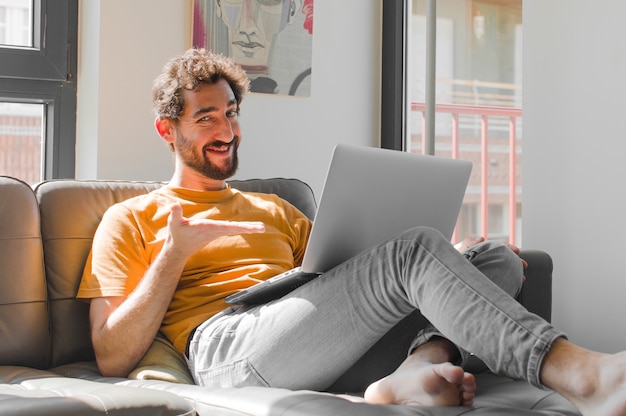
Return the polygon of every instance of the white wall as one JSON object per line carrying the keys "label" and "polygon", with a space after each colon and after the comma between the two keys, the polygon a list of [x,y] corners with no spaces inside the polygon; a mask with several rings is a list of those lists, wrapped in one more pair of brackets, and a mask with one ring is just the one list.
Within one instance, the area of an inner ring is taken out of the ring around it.
{"label": "white wall", "polygon": [[[171,154],[154,130],[151,102],[151,83],[169,58],[179,54],[191,46],[191,19],[192,1],[150,0],[80,0],[80,49],[78,99],[77,178],[152,180],[168,180],[172,172]],[[308,182],[319,196],[332,147],[339,142],[378,146],[379,125],[381,5],[379,0],[315,0],[313,43],[312,96],[305,98],[251,94],[243,101],[241,121],[243,132],[239,178],[283,176],[300,178]]]}
{"label": "white wall", "polygon": [[166,60],[182,51],[191,44],[191,2],[160,0],[125,1],[121,0],[79,0],[79,46],[76,178],[165,180],[170,178],[172,170],[171,155],[153,128],[154,117],[151,107],[151,86]]}
{"label": "white wall", "polygon": [[626,75],[626,26],[622,23],[626,12],[626,3],[614,0],[524,0],[524,64],[523,225],[524,247],[547,249],[555,262],[553,322],[569,334],[571,339],[593,349],[610,352],[626,349],[626,334],[623,324],[626,313],[626,274],[624,236],[626,229],[624,202],[626,170]]}

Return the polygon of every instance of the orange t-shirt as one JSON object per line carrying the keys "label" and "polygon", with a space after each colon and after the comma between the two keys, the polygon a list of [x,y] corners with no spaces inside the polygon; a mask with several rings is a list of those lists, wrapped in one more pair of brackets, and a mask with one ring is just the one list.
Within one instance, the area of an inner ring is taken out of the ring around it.
{"label": "orange t-shirt", "polygon": [[91,252],[84,270],[77,297],[81,299],[101,297],[128,296],[135,288],[159,253],[166,237],[169,208],[173,203],[180,203],[185,218],[208,218],[216,220],[245,221],[262,221],[265,225],[265,233],[227,236],[214,240],[188,259],[177,288],[163,320],[161,330],[179,352],[183,353],[190,331],[215,314],[227,308],[224,297],[301,264],[312,223],[306,216],[289,203],[272,194],[242,192],[229,187],[220,191],[206,192],[166,186],[159,189],[112,206],[105,214],[95,234]]}

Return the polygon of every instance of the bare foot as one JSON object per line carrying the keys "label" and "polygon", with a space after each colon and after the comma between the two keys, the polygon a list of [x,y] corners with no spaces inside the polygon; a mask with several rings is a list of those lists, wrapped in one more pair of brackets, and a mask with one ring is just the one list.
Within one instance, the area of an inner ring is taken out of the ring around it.
{"label": "bare foot", "polygon": [[602,356],[598,356],[598,365],[599,371],[594,375],[590,371],[587,376],[581,376],[585,380],[580,380],[576,383],[575,395],[568,397],[579,409],[583,415],[588,416],[594,415],[613,416],[626,416],[626,352],[614,355]]}
{"label": "bare foot", "polygon": [[[626,416],[626,352],[612,355],[598,353],[583,349],[563,340],[557,340],[544,360],[544,364],[542,368],[542,382],[560,393],[572,402],[586,416]],[[559,355],[564,351],[569,354]],[[567,361],[561,361],[562,356]]]}
{"label": "bare foot", "polygon": [[374,404],[407,404],[433,406],[472,406],[476,389],[475,380],[473,374],[465,373],[462,368],[447,362],[434,364],[420,360],[412,360],[410,356],[394,373],[370,385],[367,389],[364,397],[366,402]]}

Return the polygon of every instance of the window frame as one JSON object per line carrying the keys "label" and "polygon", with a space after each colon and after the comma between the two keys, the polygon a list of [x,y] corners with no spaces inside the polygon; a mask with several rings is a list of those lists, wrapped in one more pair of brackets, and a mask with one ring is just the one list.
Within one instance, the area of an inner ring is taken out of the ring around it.
{"label": "window frame", "polygon": [[382,5],[382,16],[381,91],[381,147],[386,149],[399,150],[405,151],[405,140],[407,129],[406,125],[407,121],[406,76],[407,70],[406,66],[407,46],[406,34],[407,20],[407,0],[383,0]]}
{"label": "window frame", "polygon": [[0,46],[0,100],[14,102],[41,104],[45,105],[44,145],[42,163],[43,179],[74,178],[75,174],[76,112],[76,91],[78,20],[78,0],[33,0],[33,47],[16,47]]}
{"label": "window frame", "polygon": [[[381,147],[395,150],[408,151],[409,122],[412,109],[416,103],[411,103],[407,92],[409,35],[408,25],[410,21],[412,0],[383,0],[382,5],[381,103]],[[437,111],[435,100],[435,83],[437,0],[426,0],[426,13],[425,102],[423,106],[422,147],[423,154],[435,155],[435,118]],[[481,234],[489,239],[488,202],[487,196],[489,187],[487,169],[481,168],[480,176],[481,198]],[[516,215],[520,211],[520,201],[509,199],[509,244],[522,244],[517,239],[521,216]],[[490,114],[483,117],[492,117],[504,116],[510,118],[509,129],[515,132],[515,120],[518,115]],[[517,190],[517,180],[509,180],[509,192],[514,198],[520,194]],[[509,170],[509,176],[515,178],[515,170]],[[482,125],[487,129],[489,124],[484,118]],[[485,130],[484,137],[486,143],[488,135]],[[481,158],[487,152],[481,149]],[[513,161],[509,165],[515,167],[517,162]],[[486,166],[487,162],[482,160],[481,166]],[[516,154],[514,149],[510,154]]]}

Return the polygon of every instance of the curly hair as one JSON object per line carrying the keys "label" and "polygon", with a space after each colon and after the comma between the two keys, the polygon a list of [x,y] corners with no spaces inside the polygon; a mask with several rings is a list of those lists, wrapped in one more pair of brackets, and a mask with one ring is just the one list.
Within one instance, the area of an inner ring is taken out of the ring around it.
{"label": "curly hair", "polygon": [[203,49],[192,48],[180,56],[172,59],[165,65],[162,73],[155,80],[153,84],[153,104],[156,115],[161,118],[179,119],[184,107],[183,90],[192,90],[202,83],[208,83],[213,84],[222,79],[226,80],[234,93],[238,106],[249,91],[249,81],[245,72],[240,66],[231,59],[222,55]]}

